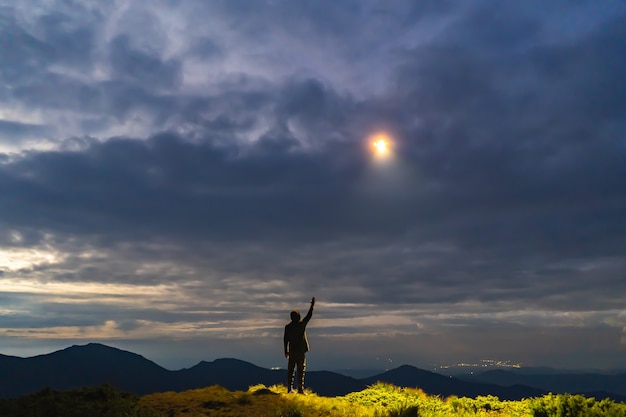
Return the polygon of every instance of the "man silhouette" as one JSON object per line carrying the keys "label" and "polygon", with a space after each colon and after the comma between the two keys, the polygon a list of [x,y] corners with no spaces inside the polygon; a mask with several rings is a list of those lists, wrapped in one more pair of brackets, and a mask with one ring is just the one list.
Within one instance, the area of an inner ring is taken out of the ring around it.
{"label": "man silhouette", "polygon": [[285,326],[284,337],[284,347],[285,357],[288,358],[288,366],[287,387],[288,393],[292,392],[293,379],[294,375],[294,371],[297,366],[298,374],[298,393],[304,394],[304,375],[306,363],[305,360],[305,354],[309,349],[309,345],[306,334],[306,326],[312,316],[316,297],[312,297],[309,310],[306,316],[301,320],[300,314],[298,310],[294,310],[290,312],[291,322]]}

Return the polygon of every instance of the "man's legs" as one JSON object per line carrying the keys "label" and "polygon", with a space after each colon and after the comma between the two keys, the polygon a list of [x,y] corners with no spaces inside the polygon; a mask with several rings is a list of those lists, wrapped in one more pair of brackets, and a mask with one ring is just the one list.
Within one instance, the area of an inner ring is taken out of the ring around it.
{"label": "man's legs", "polygon": [[296,365],[296,358],[293,357],[293,355],[290,355],[288,361],[288,366],[287,387],[287,391],[288,393],[292,391],[293,383],[294,372]]}
{"label": "man's legs", "polygon": [[306,365],[305,354],[303,353],[302,355],[297,358],[298,380],[298,392],[302,394],[303,392],[304,394],[304,378]]}

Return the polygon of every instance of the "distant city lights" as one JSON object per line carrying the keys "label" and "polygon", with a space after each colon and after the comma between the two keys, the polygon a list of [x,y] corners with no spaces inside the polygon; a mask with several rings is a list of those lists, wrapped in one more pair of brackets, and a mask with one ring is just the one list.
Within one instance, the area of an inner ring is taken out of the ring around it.
{"label": "distant city lights", "polygon": [[486,359],[482,359],[477,362],[471,363],[462,362],[454,364],[448,365],[437,365],[436,367],[439,369],[462,368],[521,368],[523,364],[519,363],[515,363],[509,360],[502,361],[500,360]]}

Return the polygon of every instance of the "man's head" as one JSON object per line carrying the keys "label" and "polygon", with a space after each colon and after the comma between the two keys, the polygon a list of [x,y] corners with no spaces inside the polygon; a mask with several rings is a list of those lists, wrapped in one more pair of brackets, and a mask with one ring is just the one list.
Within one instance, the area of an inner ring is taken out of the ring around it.
{"label": "man's head", "polygon": [[299,311],[296,309],[294,310],[292,310],[290,314],[291,319],[293,322],[298,321],[300,321],[301,316],[300,315]]}

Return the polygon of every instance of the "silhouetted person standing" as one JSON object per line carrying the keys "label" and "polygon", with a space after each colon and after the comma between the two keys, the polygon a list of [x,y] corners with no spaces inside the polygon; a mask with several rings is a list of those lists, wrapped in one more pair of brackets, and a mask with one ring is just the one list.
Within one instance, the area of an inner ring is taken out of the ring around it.
{"label": "silhouetted person standing", "polygon": [[288,358],[288,369],[287,388],[288,392],[292,392],[293,379],[294,375],[294,371],[297,366],[298,374],[298,392],[304,394],[304,375],[306,363],[305,358],[305,354],[309,349],[309,345],[306,334],[306,326],[312,317],[316,297],[312,297],[310,307],[306,316],[301,320],[300,314],[298,310],[294,310],[290,312],[291,322],[285,326],[284,337],[284,347],[285,357]]}

